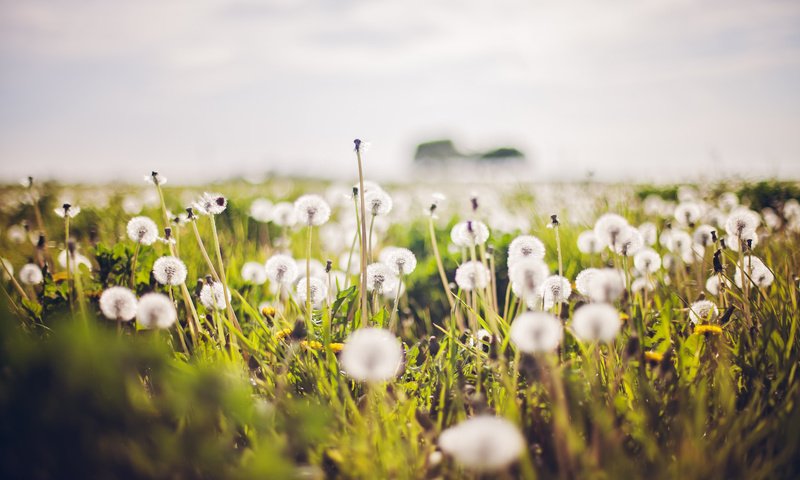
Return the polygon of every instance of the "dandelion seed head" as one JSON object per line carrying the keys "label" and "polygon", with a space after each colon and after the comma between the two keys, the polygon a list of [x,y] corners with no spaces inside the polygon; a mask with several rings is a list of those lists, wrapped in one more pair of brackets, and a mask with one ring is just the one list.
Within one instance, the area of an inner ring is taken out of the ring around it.
{"label": "dandelion seed head", "polygon": [[659,254],[654,250],[650,248],[646,248],[636,253],[633,260],[634,266],[637,271],[643,274],[649,273],[650,274],[657,272],[661,267],[662,262]]}
{"label": "dandelion seed head", "polygon": [[458,463],[467,468],[477,471],[498,471],[511,465],[523,452],[525,441],[517,426],[503,418],[486,415],[481,415],[464,421],[443,431],[440,436],[438,443],[443,452],[452,457]]}
{"label": "dandelion seed head", "polygon": [[488,240],[490,233],[488,228],[483,222],[470,220],[456,224],[451,230],[451,239],[456,246],[463,247],[469,247],[483,244]]}
{"label": "dandelion seed head", "polygon": [[271,212],[271,221],[277,225],[283,227],[293,227],[297,222],[297,217],[294,205],[288,202],[280,202],[273,205]]}
{"label": "dandelion seed head", "polygon": [[774,275],[771,271],[760,258],[753,255],[745,255],[743,258],[745,274],[743,276],[741,265],[737,265],[733,278],[735,283],[740,289],[743,288],[744,282],[762,288],[766,288],[772,284],[774,280]]}
{"label": "dandelion seed head", "polygon": [[373,189],[366,192],[364,196],[365,206],[366,212],[374,216],[379,216],[388,214],[392,210],[393,204],[392,198],[388,193],[381,189]]}
{"label": "dandelion seed head", "polygon": [[304,277],[299,280],[296,285],[296,296],[299,304],[305,304],[310,297],[311,304],[315,307],[320,306],[327,297],[328,292],[326,282],[319,278],[311,276],[308,286],[305,277]]}
{"label": "dandelion seed head", "polygon": [[607,213],[600,216],[596,221],[594,228],[594,233],[596,237],[601,244],[614,250],[623,232],[628,226],[628,222],[624,218],[617,214],[611,213]]}
{"label": "dandelion seed head", "polygon": [[152,245],[158,238],[159,229],[153,220],[145,216],[138,216],[133,218],[128,222],[126,230],[129,238],[135,242],[144,245]]}
{"label": "dandelion seed head", "polygon": [[545,280],[549,275],[549,270],[546,264],[542,260],[533,258],[526,258],[528,259],[519,260],[509,266],[509,278],[512,283],[512,289],[516,297],[528,300],[533,299],[538,296],[541,287]]}
{"label": "dandelion seed head", "polygon": [[191,205],[196,213],[206,215],[218,215],[225,211],[227,204],[227,199],[220,194],[207,192],[202,194],[198,200]]}
{"label": "dandelion seed head", "polygon": [[705,284],[705,289],[714,296],[719,295],[720,291],[720,285],[724,285],[725,288],[730,288],[731,285],[729,281],[723,277],[722,283],[718,275],[713,275],[708,278]]}
{"label": "dandelion seed head", "polygon": [[731,211],[739,205],[739,200],[737,194],[732,192],[725,192],[719,196],[718,200],[718,204],[721,209],[725,211]]}
{"label": "dandelion seed head", "polygon": [[[71,273],[75,273],[79,271],[81,266],[85,267],[88,271],[92,271],[92,265],[90,260],[82,254],[75,252],[70,258],[70,267]],[[67,258],[68,250],[62,250],[58,256],[58,262],[61,267],[66,268],[67,264]]]}
{"label": "dandelion seed head", "polygon": [[376,328],[363,328],[355,331],[346,339],[340,357],[341,367],[347,375],[355,380],[367,382],[382,382],[392,379],[399,373],[403,363],[404,352],[399,339],[387,330]]}
{"label": "dandelion seed head", "polygon": [[687,232],[683,230],[671,230],[667,247],[671,252],[680,254],[690,249],[693,243],[691,235]]}
{"label": "dandelion seed head", "polygon": [[181,285],[185,282],[187,274],[187,268],[183,261],[176,257],[172,256],[164,256],[157,259],[154,263],[152,273],[157,282],[162,285],[176,286]]}
{"label": "dandelion seed head", "polygon": [[651,246],[655,244],[657,240],[657,229],[656,225],[650,222],[646,222],[641,224],[638,228],[639,232],[642,236],[645,245],[649,245]]}
{"label": "dandelion seed head", "polygon": [[554,351],[562,341],[563,337],[563,328],[560,320],[551,314],[543,312],[526,312],[517,317],[511,325],[509,335],[512,342],[521,352],[532,354],[550,352]]}
{"label": "dandelion seed head", "polygon": [[725,231],[731,236],[738,239],[750,238],[755,236],[755,232],[760,224],[760,218],[757,213],[744,207],[740,207],[733,210],[728,217],[725,224]]}
{"label": "dandelion seed head", "polygon": [[150,174],[144,176],[144,180],[148,183],[155,185],[163,185],[167,183],[167,178],[155,171]]}
{"label": "dandelion seed head", "polygon": [[619,333],[621,326],[619,312],[612,306],[606,303],[595,303],[583,305],[574,312],[572,322],[572,328],[575,335],[579,340],[586,342],[598,341],[608,343],[613,341]]}
{"label": "dandelion seed head", "polygon": [[265,268],[266,273],[271,282],[278,284],[288,284],[294,281],[298,276],[299,271],[295,259],[287,255],[281,254],[275,254],[266,261]]}
{"label": "dandelion seed head", "polygon": [[508,258],[507,262],[510,266],[520,260],[531,258],[540,260],[544,258],[545,252],[545,246],[539,239],[531,235],[520,235],[513,240],[509,245],[508,252]]}
{"label": "dandelion seed head", "polygon": [[39,284],[43,282],[43,274],[41,270],[38,265],[32,263],[28,263],[23,266],[20,270],[18,275],[20,280],[23,284],[30,285],[35,285]]}
{"label": "dandelion seed head", "polygon": [[79,206],[75,205],[72,205],[68,203],[64,203],[62,206],[55,209],[54,210],[57,215],[62,218],[73,218],[79,214],[81,210]]}
{"label": "dandelion seed head", "polygon": [[715,304],[708,300],[700,300],[691,304],[689,311],[689,319],[693,324],[704,323],[708,323],[716,319],[719,313]]}
{"label": "dandelion seed head", "polygon": [[697,223],[701,219],[702,211],[700,204],[693,202],[683,202],[676,207],[674,213],[675,218],[678,223],[684,226],[691,226]]}
{"label": "dandelion seed head", "polygon": [[591,278],[599,272],[600,272],[600,269],[594,268],[586,268],[577,274],[575,282],[576,287],[577,291],[583,295],[588,296],[589,294],[589,286],[591,282]]}
{"label": "dandelion seed head", "polygon": [[136,296],[130,289],[119,286],[113,286],[104,290],[99,299],[99,304],[101,312],[107,319],[117,321],[130,321],[136,316],[138,303]]}
{"label": "dandelion seed head", "polygon": [[639,277],[634,279],[631,283],[631,290],[635,292],[639,292],[646,291],[650,292],[654,291],[655,287],[655,283],[653,279],[648,280],[647,278],[643,277]]}
{"label": "dandelion seed head", "polygon": [[262,223],[267,223],[272,221],[272,211],[273,205],[270,200],[263,198],[257,198],[251,203],[250,210],[250,216],[256,221]]}
{"label": "dandelion seed head", "polygon": [[572,292],[572,288],[568,279],[562,276],[557,275],[553,275],[546,278],[543,283],[541,289],[541,293],[544,309],[551,309],[554,305],[566,302]]}
{"label": "dandelion seed head", "polygon": [[455,273],[455,281],[459,288],[466,291],[471,291],[477,289],[484,289],[488,285],[490,273],[487,267],[477,261],[468,261],[459,266]]}
{"label": "dandelion seed head", "polygon": [[644,245],[644,240],[638,229],[630,226],[628,226],[621,231],[614,245],[614,250],[618,255],[630,257],[636,254]]}
{"label": "dandelion seed head", "polygon": [[577,246],[580,252],[587,254],[600,253],[604,247],[603,243],[598,238],[593,230],[588,230],[580,233],[577,239]]}
{"label": "dandelion seed head", "polygon": [[310,194],[299,197],[294,204],[296,218],[302,223],[309,226],[319,226],[325,224],[329,219],[331,214],[331,210],[328,204],[320,195]]}
{"label": "dandelion seed head", "polygon": [[692,236],[694,244],[704,247],[706,247],[713,244],[712,236],[712,232],[716,232],[716,229],[710,225],[704,224],[697,227],[694,231]]}
{"label": "dandelion seed head", "polygon": [[149,293],[142,296],[139,300],[136,316],[137,322],[141,327],[148,329],[166,329],[171,327],[177,320],[177,312],[171,300],[166,295],[159,293]]}
{"label": "dandelion seed head", "polygon": [[242,278],[246,283],[254,285],[261,285],[265,283],[267,279],[267,274],[265,265],[258,262],[246,262],[242,267],[241,272]]}
{"label": "dandelion seed head", "polygon": [[759,237],[755,231],[751,231],[746,233],[740,238],[729,235],[725,237],[725,244],[731,251],[737,252],[741,250],[742,244],[744,244],[745,250],[747,252],[749,244],[749,249],[754,249],[759,243]]}
{"label": "dandelion seed head", "polygon": [[[221,282],[214,282],[210,283],[205,283],[200,292],[200,302],[207,310],[223,310],[227,307],[226,298],[226,290]],[[227,291],[227,301],[230,301],[231,297],[230,291]]]}
{"label": "dandelion seed head", "polygon": [[609,303],[618,299],[625,291],[624,275],[619,270],[613,269],[601,269],[589,277],[588,284],[588,295],[592,301]]}
{"label": "dandelion seed head", "polygon": [[367,265],[367,290],[371,292],[374,291],[381,292],[385,290],[394,290],[399,282],[399,280],[392,268],[385,264],[380,262],[378,262]]}
{"label": "dandelion seed head", "polygon": [[393,248],[386,257],[385,262],[392,270],[396,275],[407,275],[413,272],[417,265],[417,259],[413,252],[406,248]]}

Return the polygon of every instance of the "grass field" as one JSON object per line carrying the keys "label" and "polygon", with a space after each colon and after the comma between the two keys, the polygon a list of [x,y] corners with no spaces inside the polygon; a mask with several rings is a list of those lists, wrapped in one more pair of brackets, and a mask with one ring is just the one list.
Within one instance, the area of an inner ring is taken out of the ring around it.
{"label": "grass field", "polygon": [[0,348],[1,478],[800,478],[800,408],[798,325],[800,218],[798,185],[781,183],[699,185],[665,188],[593,184],[469,186],[345,185],[278,179],[258,185],[232,182],[199,188],[174,186],[155,174],[139,186],[78,187],[32,182],[0,189],[0,254],[3,258]]}

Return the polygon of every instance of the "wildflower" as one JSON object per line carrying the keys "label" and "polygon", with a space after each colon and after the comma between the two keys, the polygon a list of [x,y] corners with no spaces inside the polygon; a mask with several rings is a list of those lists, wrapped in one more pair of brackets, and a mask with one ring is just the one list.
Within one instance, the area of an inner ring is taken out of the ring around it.
{"label": "wildflower", "polygon": [[280,341],[290,336],[291,335],[293,330],[290,328],[285,328],[276,332],[275,335],[276,339]]}
{"label": "wildflower", "polygon": [[632,256],[638,252],[644,245],[644,240],[640,232],[635,227],[628,226],[619,233],[613,248],[614,252],[620,255],[628,257]]}
{"label": "wildflower", "polygon": [[713,275],[708,278],[705,284],[705,288],[713,295],[719,295],[720,291],[720,284],[721,284],[726,288],[730,288],[730,283],[725,277],[721,283],[718,275]]}
{"label": "wildflower", "polygon": [[351,333],[345,342],[340,357],[342,368],[347,375],[359,381],[378,382],[389,380],[398,374],[403,362],[403,350],[400,341],[387,330],[376,328],[362,328]]}
{"label": "wildflower", "polygon": [[314,350],[321,350],[323,347],[322,343],[318,341],[314,340],[308,341],[309,340],[304,340],[300,342],[300,343],[303,347]]}
{"label": "wildflower", "polygon": [[741,265],[737,265],[736,270],[733,277],[736,284],[739,288],[743,288],[743,280],[750,282],[761,288],[765,288],[771,285],[774,281],[775,277],[771,270],[767,267],[761,259],[752,255],[746,255],[743,260],[745,268],[744,269],[745,274],[742,273]]}
{"label": "wildflower", "polygon": [[413,272],[417,264],[416,256],[409,249],[403,248],[394,248],[387,256],[386,263],[393,271],[396,275],[407,275]]}
{"label": "wildflower", "polygon": [[296,292],[298,304],[305,304],[309,298],[312,305],[317,306],[321,305],[326,298],[328,292],[326,283],[320,279],[315,277],[311,277],[308,286],[305,278],[301,278],[296,285]]}
{"label": "wildflower", "polygon": [[549,270],[546,264],[541,260],[531,258],[519,260],[511,265],[509,269],[509,278],[512,283],[512,290],[517,297],[529,300],[535,299],[539,294],[541,287],[545,280],[549,275]]}
{"label": "wildflower", "polygon": [[485,243],[489,237],[489,229],[484,223],[477,221],[467,221],[456,224],[451,230],[451,239],[456,246],[463,247],[470,247]]}
{"label": "wildflower", "polygon": [[54,209],[55,213],[60,217],[65,218],[73,218],[79,214],[81,210],[79,206],[68,204],[70,203],[64,203],[61,207]]}
{"label": "wildflower", "polygon": [[105,289],[100,297],[99,302],[100,309],[103,315],[109,320],[122,321],[130,321],[136,316],[137,310],[137,299],[134,293],[130,289],[119,286],[115,286]]}
{"label": "wildflower", "polygon": [[392,209],[393,205],[392,199],[390,195],[381,189],[374,189],[366,192],[364,198],[366,211],[372,215],[375,216],[388,214]]}
{"label": "wildflower", "polygon": [[554,275],[545,279],[541,288],[544,308],[547,309],[551,308],[555,305],[566,301],[572,292],[571,286],[569,280],[562,276]]}
{"label": "wildflower", "polygon": [[172,256],[163,256],[155,261],[153,267],[153,275],[157,282],[162,285],[167,285],[176,286],[184,283],[187,275],[187,269],[183,261],[176,257]]}
{"label": "wildflower", "polygon": [[156,328],[163,329],[171,327],[177,321],[177,312],[171,300],[166,295],[159,293],[148,293],[141,297],[138,303],[138,307],[136,317],[137,321],[143,328],[150,329]]}
{"label": "wildflower", "polygon": [[584,305],[575,311],[572,322],[572,327],[576,337],[582,341],[588,342],[592,341],[609,342],[613,341],[619,332],[621,325],[619,312],[612,305],[602,303]]}
{"label": "wildflower", "polygon": [[744,234],[741,238],[739,238],[728,235],[725,239],[725,245],[727,245],[729,249],[735,252],[740,251],[742,245],[744,245],[744,251],[752,250],[759,244],[759,237],[754,230]]}
{"label": "wildflower", "polygon": [[742,207],[732,211],[728,217],[725,224],[725,229],[729,235],[737,239],[742,240],[753,237],[760,223],[760,216],[755,212],[746,208]]}
{"label": "wildflower", "polygon": [[620,236],[628,226],[627,221],[619,215],[612,213],[607,213],[600,216],[597,220],[594,227],[594,234],[598,240],[602,245],[607,246],[614,250],[616,249],[616,245],[620,238]]}
{"label": "wildflower", "polygon": [[275,316],[277,312],[277,311],[274,307],[268,304],[262,304],[259,309],[260,313],[265,317],[270,318]]}
{"label": "wildflower", "polygon": [[265,272],[270,281],[277,284],[287,284],[293,282],[298,275],[298,268],[295,259],[287,255],[277,254],[269,258],[265,265]]}
{"label": "wildflower", "polygon": [[477,289],[484,289],[488,285],[490,273],[488,269],[481,263],[477,261],[468,261],[458,267],[455,273],[455,280],[458,287],[464,290],[469,291]]}
{"label": "wildflower", "polygon": [[511,340],[519,350],[525,353],[533,354],[543,352],[551,352],[555,350],[563,339],[563,328],[560,320],[548,313],[540,312],[526,312],[517,317],[511,325],[509,335]]}
{"label": "wildflower", "polygon": [[258,262],[246,262],[242,267],[241,271],[242,279],[247,283],[255,285],[261,285],[265,283],[267,279],[267,273],[264,265]]}
{"label": "wildflower", "polygon": [[424,213],[429,216],[433,218],[437,218],[435,213],[437,210],[446,199],[446,195],[436,192],[431,195],[431,200],[429,206],[425,209]]}
{"label": "wildflower", "polygon": [[600,272],[600,269],[594,268],[586,268],[577,274],[575,282],[576,289],[583,295],[589,296],[589,285],[591,281],[592,276]]}
{"label": "wildflower", "polygon": [[718,204],[722,210],[731,211],[739,205],[739,201],[738,197],[736,193],[730,192],[725,192],[719,196],[718,200]]}
{"label": "wildflower", "polygon": [[625,284],[623,275],[619,270],[613,269],[602,269],[590,276],[588,283],[588,295],[592,301],[599,302],[612,302],[620,297],[625,290]]}
{"label": "wildflower", "polygon": [[161,175],[158,172],[154,171],[149,175],[144,176],[144,180],[149,183],[155,185],[162,185],[167,183],[167,178]]}
{"label": "wildflower", "polygon": [[522,454],[525,444],[525,440],[517,427],[511,422],[503,418],[486,415],[480,415],[467,420],[445,430],[441,433],[438,443],[443,452],[453,457],[457,462],[465,467],[479,471],[496,471],[508,467]]}
{"label": "wildflower", "polygon": [[272,202],[267,199],[262,198],[258,198],[251,203],[250,210],[250,216],[256,221],[262,223],[269,223],[272,219]]}
{"label": "wildflower", "polygon": [[681,254],[690,249],[693,243],[692,238],[686,231],[680,230],[671,230],[667,247],[671,252]]}
{"label": "wildflower", "polygon": [[18,275],[22,284],[33,285],[39,284],[43,282],[43,275],[41,270],[38,265],[32,263],[28,263],[23,266],[20,270]]}
{"label": "wildflower", "polygon": [[[71,273],[79,272],[80,266],[84,266],[87,270],[92,271],[92,266],[91,261],[83,255],[76,252],[72,252],[70,259],[70,267]],[[61,267],[66,268],[67,262],[67,250],[62,250],[58,257],[58,262]]]}
{"label": "wildflower", "polygon": [[655,245],[657,238],[657,230],[656,225],[650,222],[646,222],[641,224],[638,228],[639,232],[642,236],[645,245]]}
{"label": "wildflower", "polygon": [[694,334],[709,334],[720,335],[723,331],[721,327],[716,325],[697,325],[694,329]]}
{"label": "wildflower", "polygon": [[661,268],[661,257],[655,250],[648,248],[638,252],[634,257],[634,267],[643,274],[648,273],[655,273]]}
{"label": "wildflower", "polygon": [[219,194],[205,192],[196,202],[192,204],[193,209],[198,213],[204,215],[218,215],[225,211],[227,204],[227,199],[223,196]]}
{"label": "wildflower", "polygon": [[644,357],[646,361],[654,363],[659,363],[663,361],[664,355],[661,353],[653,351],[647,351],[644,353]]}
{"label": "wildflower", "polygon": [[303,195],[294,202],[295,214],[299,221],[309,226],[319,226],[325,223],[329,220],[331,214],[331,210],[329,206],[322,197],[315,195]]}
{"label": "wildflower", "polygon": [[704,224],[697,227],[694,232],[692,236],[694,244],[699,245],[703,247],[707,247],[713,244],[714,240],[713,238],[715,235],[715,228],[709,225]]}
{"label": "wildflower", "polygon": [[674,217],[681,225],[690,227],[698,222],[702,214],[702,210],[699,204],[694,202],[682,202],[675,208]]}
{"label": "wildflower", "polygon": [[544,258],[545,252],[544,244],[536,237],[529,235],[522,235],[515,238],[510,244],[508,250],[508,266],[522,259],[532,258],[540,260]]}
{"label": "wildflower", "polygon": [[577,238],[577,246],[580,252],[587,254],[599,253],[603,248],[603,244],[598,238],[593,230],[582,231]]}
{"label": "wildflower", "polygon": [[689,314],[690,321],[695,324],[701,323],[702,321],[709,322],[715,319],[719,313],[715,304],[708,300],[700,300],[691,304]]}
{"label": "wildflower", "polygon": [[367,266],[367,278],[366,282],[367,290],[371,292],[376,291],[381,294],[384,291],[393,291],[398,285],[399,281],[393,269],[383,263],[377,262]]}
{"label": "wildflower", "polygon": [[289,227],[294,226],[297,222],[297,217],[294,205],[288,202],[281,202],[273,205],[271,213],[271,221],[277,225],[283,227]]}
{"label": "wildflower", "polygon": [[335,343],[330,343],[329,346],[330,350],[334,353],[340,353],[344,348],[345,343],[333,342]]}
{"label": "wildflower", "polygon": [[643,291],[647,290],[648,291],[653,291],[655,288],[655,284],[652,279],[648,279],[644,277],[640,277],[633,280],[631,284],[631,290],[635,292]]}
{"label": "wildflower", "polygon": [[142,245],[151,245],[158,239],[158,228],[154,221],[148,217],[144,216],[137,216],[130,220],[127,225],[127,234],[130,239]]}
{"label": "wildflower", "polygon": [[225,297],[227,292],[228,301],[232,300],[230,291],[226,292],[222,283],[218,282],[212,282],[210,283],[205,283],[200,292],[200,301],[205,308],[209,310],[222,310],[226,308],[227,303]]}

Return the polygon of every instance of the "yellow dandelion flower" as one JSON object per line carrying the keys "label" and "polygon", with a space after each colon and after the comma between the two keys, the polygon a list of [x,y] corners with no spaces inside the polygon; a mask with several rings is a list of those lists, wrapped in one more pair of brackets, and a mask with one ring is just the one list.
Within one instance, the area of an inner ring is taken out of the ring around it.
{"label": "yellow dandelion flower", "polygon": [[304,341],[306,340],[299,342],[305,347],[311,349],[317,350],[321,350],[323,346],[319,341],[311,340],[313,341]]}
{"label": "yellow dandelion flower", "polygon": [[277,331],[275,335],[278,340],[282,340],[289,336],[292,332],[292,329],[288,328],[284,328],[284,329]]}
{"label": "yellow dandelion flower", "polygon": [[694,333],[699,334],[713,334],[718,335],[722,334],[722,329],[720,326],[712,325],[699,325],[694,328]]}
{"label": "yellow dandelion flower", "polygon": [[264,306],[261,310],[261,314],[266,317],[273,317],[276,313],[276,309],[272,306]]}
{"label": "yellow dandelion flower", "polygon": [[622,322],[629,320],[629,315],[623,312],[621,312],[619,316],[621,321],[624,321]]}
{"label": "yellow dandelion flower", "polygon": [[646,360],[651,362],[658,363],[662,361],[664,356],[662,353],[651,351],[646,351],[644,355],[644,356]]}
{"label": "yellow dandelion flower", "polygon": [[337,353],[341,352],[344,347],[344,343],[332,343],[328,345],[332,352]]}

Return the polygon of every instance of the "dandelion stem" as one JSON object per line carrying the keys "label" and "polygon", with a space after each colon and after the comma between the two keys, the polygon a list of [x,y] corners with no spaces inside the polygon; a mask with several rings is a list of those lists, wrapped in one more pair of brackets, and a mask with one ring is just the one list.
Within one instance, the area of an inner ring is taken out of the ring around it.
{"label": "dandelion stem", "polygon": [[361,261],[360,268],[361,272],[360,287],[360,292],[362,316],[362,324],[366,324],[365,316],[368,316],[367,307],[368,302],[366,295],[367,276],[366,271],[367,264],[366,249],[366,222],[365,211],[364,188],[364,182],[363,169],[360,144],[362,143],[357,139],[355,148],[358,163],[359,185],[359,189],[358,194],[360,206],[359,213],[360,221],[361,243]]}
{"label": "dandelion stem", "polygon": [[[450,307],[451,312],[455,310],[455,305],[452,297],[451,299],[452,293],[449,287],[449,283],[446,276],[436,237],[435,229],[433,220],[433,216],[429,216],[429,230],[432,248],[436,261],[437,267],[442,284],[445,293],[445,297]],[[459,322],[459,327],[463,330],[464,327],[463,322]]]}
{"label": "dandelion stem", "polygon": [[70,310],[71,311],[73,310],[71,281],[71,264],[70,260],[71,255],[69,251],[69,242],[70,220],[69,213],[65,208],[65,238],[64,242],[66,257],[66,280]]}
{"label": "dandelion stem", "polygon": [[307,228],[308,232],[307,238],[306,261],[306,316],[306,322],[309,336],[313,333],[312,312],[311,285],[310,267],[311,251],[313,236],[313,228],[310,223]]}
{"label": "dandelion stem", "polygon": [[130,286],[132,290],[136,291],[136,285],[135,281],[136,273],[136,267],[139,253],[141,246],[140,242],[136,242],[135,250],[131,264],[130,282]]}
{"label": "dandelion stem", "polygon": [[[214,243],[221,282],[223,286],[223,296],[225,300],[226,308],[229,320],[234,327],[241,333],[243,332],[231,305],[231,300],[229,296],[230,292],[227,282],[217,230],[214,216],[210,215],[211,224]],[[233,345],[237,345],[236,337],[232,335],[231,342]]]}
{"label": "dandelion stem", "polygon": [[29,297],[13,275],[8,268],[5,261],[0,260],[0,265],[2,265],[3,269],[13,285],[22,298],[29,301]]}
{"label": "dandelion stem", "polygon": [[398,313],[398,308],[401,290],[403,285],[403,274],[401,269],[399,276],[398,283],[395,294],[392,312],[390,317],[389,328],[392,331],[394,331],[395,323],[395,318]]}

